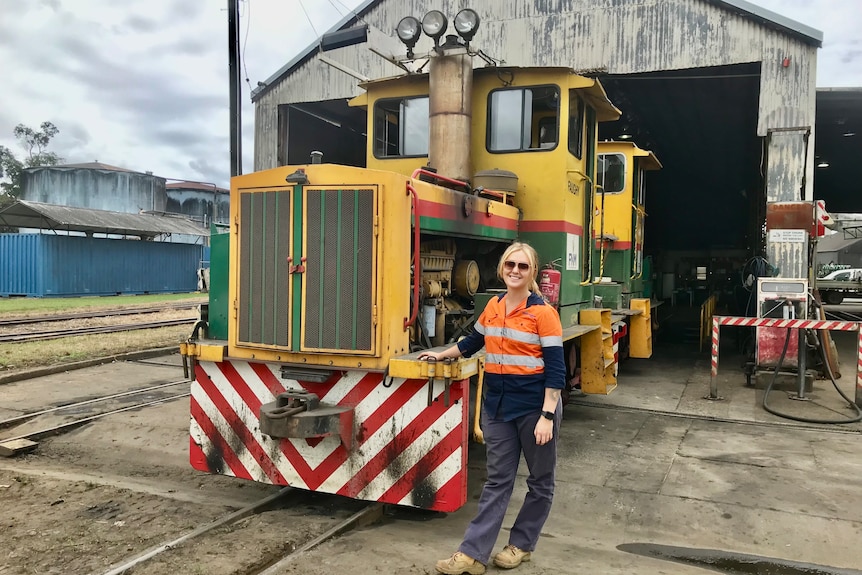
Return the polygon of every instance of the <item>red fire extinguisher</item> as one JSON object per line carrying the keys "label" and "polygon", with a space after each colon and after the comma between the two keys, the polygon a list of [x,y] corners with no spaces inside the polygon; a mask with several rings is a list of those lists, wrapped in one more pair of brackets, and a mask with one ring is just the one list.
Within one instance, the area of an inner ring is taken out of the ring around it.
{"label": "red fire extinguisher", "polygon": [[557,306],[559,300],[561,281],[561,272],[554,268],[554,263],[550,262],[541,272],[539,278],[539,287],[542,294],[549,304]]}

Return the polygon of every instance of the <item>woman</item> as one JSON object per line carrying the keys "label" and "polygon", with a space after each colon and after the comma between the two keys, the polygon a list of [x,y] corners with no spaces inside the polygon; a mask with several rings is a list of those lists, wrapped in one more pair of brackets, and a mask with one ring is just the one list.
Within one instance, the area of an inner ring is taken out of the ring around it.
{"label": "woman", "polygon": [[559,400],[565,381],[561,323],[556,310],[542,299],[537,286],[538,256],[532,247],[523,243],[514,243],[505,250],[496,271],[507,287],[505,294],[492,298],[476,322],[473,333],[455,345],[439,353],[428,351],[420,355],[420,359],[439,360],[447,358],[468,357],[485,346],[486,352],[485,377],[485,396],[482,408],[482,428],[486,445],[488,478],[482,491],[477,514],[468,527],[458,551],[449,558],[436,563],[437,572],[449,575],[484,573],[503,521],[513,488],[522,452],[529,468],[528,492],[510,533],[508,544],[492,559],[498,567],[511,569],[530,559],[550,510],[553,497],[557,431],[560,423],[562,407]]}

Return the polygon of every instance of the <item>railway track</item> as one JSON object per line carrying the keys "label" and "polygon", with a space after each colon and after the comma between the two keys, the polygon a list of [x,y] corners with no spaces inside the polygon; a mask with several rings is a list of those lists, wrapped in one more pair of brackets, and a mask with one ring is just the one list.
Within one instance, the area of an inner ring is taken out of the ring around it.
{"label": "railway track", "polygon": [[85,312],[58,314],[51,314],[4,319],[0,319],[0,327],[62,321],[103,317],[156,313],[168,310],[185,309],[191,309],[206,302],[206,300],[189,300],[181,302],[165,304],[157,306],[103,310],[97,310]]}
{"label": "railway track", "polygon": [[[33,412],[26,413],[0,421],[0,430],[16,427],[41,416],[52,415],[63,415],[63,412],[75,413],[83,410],[91,412],[81,417],[74,418],[55,425],[50,425],[13,436],[0,438],[0,446],[8,446],[9,455],[15,455],[19,446],[27,450],[38,440],[66,432],[101,418],[190,396],[188,389],[191,383],[188,379],[151,386],[47,408]],[[136,395],[149,396],[140,401],[119,408],[102,411],[93,408],[100,403],[121,399],[125,400]],[[179,393],[151,398],[170,388],[183,385],[187,386]]]}
{"label": "railway track", "polygon": [[0,334],[0,343],[15,343],[48,340],[75,336],[110,333],[167,327],[179,325],[185,325],[194,323],[198,317],[185,318],[127,324],[79,327],[75,328],[56,329]]}
{"label": "railway track", "polygon": [[[301,562],[304,554],[324,542],[352,529],[376,522],[383,516],[384,505],[374,502],[348,501],[341,498],[286,487],[237,510],[225,513],[196,527],[192,524],[186,527],[186,531],[173,531],[169,539],[124,558],[114,558],[102,575],[119,575],[131,572],[140,573],[187,572],[188,564],[194,564],[202,554],[209,554],[220,548],[227,532],[231,539],[258,540],[260,524],[254,522],[270,514],[270,525],[282,526],[280,545],[249,549],[250,555],[225,555],[219,563],[234,563],[236,570],[244,575],[274,575],[281,572],[290,563]],[[67,432],[104,417],[189,397],[189,380],[178,380],[37,410],[0,421],[0,430],[10,430],[41,417],[51,420],[53,416],[74,415],[73,419],[35,429],[31,424],[30,431],[0,440],[0,446],[19,440],[35,441]],[[24,464],[30,462],[1,464],[6,471],[20,467],[20,473],[40,478],[44,474]],[[304,528],[295,527],[289,517],[303,517],[309,514],[327,519],[302,523]],[[115,409],[113,403],[124,402],[135,398],[133,403]],[[65,499],[55,499],[56,504],[63,504]],[[106,500],[105,506],[113,505],[111,500]]]}
{"label": "railway track", "polygon": [[[289,564],[302,559],[303,554],[323,543],[347,531],[376,522],[383,516],[384,505],[373,502],[365,504],[362,508],[343,519],[333,521],[325,531],[284,552],[272,553],[268,556],[258,557],[253,567],[242,569],[243,575],[275,575]],[[219,529],[234,525],[250,516],[299,492],[289,487],[285,487],[278,492],[248,506],[158,545],[142,553],[114,565],[101,575],[122,575],[167,552],[175,550],[181,546],[188,546],[190,541],[201,539]],[[170,557],[162,558],[164,562],[170,563]],[[310,493],[303,492],[307,498]]]}

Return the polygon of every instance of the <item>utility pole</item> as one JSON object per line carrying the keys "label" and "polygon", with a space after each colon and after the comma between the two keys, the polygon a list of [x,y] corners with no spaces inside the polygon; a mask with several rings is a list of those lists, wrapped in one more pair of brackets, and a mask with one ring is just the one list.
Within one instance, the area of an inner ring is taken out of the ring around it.
{"label": "utility pole", "polygon": [[229,74],[230,141],[231,177],[241,175],[242,171],[241,95],[241,85],[239,49],[239,0],[228,0],[228,32]]}

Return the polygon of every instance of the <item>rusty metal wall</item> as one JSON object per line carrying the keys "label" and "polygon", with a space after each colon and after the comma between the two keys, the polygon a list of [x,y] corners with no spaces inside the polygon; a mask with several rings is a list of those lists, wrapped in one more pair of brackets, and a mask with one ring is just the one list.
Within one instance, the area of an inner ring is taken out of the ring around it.
{"label": "rusty metal wall", "polygon": [[[767,162],[765,175],[767,211],[776,204],[797,203],[804,199],[801,192],[805,183],[806,159],[809,142],[809,131],[805,128],[794,130],[779,130],[770,132],[767,141]],[[808,274],[808,258],[807,243],[810,226],[810,220],[801,224],[794,224],[790,230],[781,228],[768,231],[766,239],[766,257],[770,263],[778,268],[780,277],[795,278],[806,278]],[[807,203],[809,214],[813,214],[813,205]],[[766,225],[769,227],[769,217]]]}
{"label": "rusty metal wall", "polygon": [[229,194],[196,189],[168,188],[166,192],[166,211],[172,213],[183,214],[201,223],[206,227],[213,223],[220,223],[225,224],[229,222],[230,203]]}
{"label": "rusty metal wall", "polygon": [[135,172],[83,168],[41,167],[26,169],[22,175],[22,190],[21,199],[51,204],[137,214],[141,211],[167,211],[166,179],[154,175]]}
{"label": "rusty metal wall", "polygon": [[[600,70],[612,75],[755,62],[762,62],[758,135],[765,136],[769,129],[814,125],[815,104],[816,47],[797,38],[705,0],[532,0],[477,0],[470,4],[483,19],[473,47],[514,66],[565,66],[580,70]],[[278,104],[346,98],[362,93],[355,78],[313,57],[256,100],[255,170],[277,166]],[[456,0],[380,1],[362,16],[363,20],[393,36],[396,24],[405,14],[420,17],[431,9],[439,9],[451,17],[464,6]],[[370,51],[365,44],[327,52],[326,56],[370,78],[398,75],[400,70]],[[812,186],[813,140],[809,148],[807,186]],[[431,42],[423,36],[416,48],[417,53],[428,50]],[[789,66],[781,65],[789,57]],[[483,65],[477,58],[473,65]]]}

